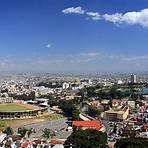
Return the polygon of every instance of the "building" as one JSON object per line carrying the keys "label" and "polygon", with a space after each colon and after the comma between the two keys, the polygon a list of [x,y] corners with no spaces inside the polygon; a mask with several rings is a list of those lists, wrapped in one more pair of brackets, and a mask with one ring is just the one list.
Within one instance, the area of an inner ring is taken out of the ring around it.
{"label": "building", "polygon": [[0,103],[13,103],[14,102],[13,97],[0,97]]}
{"label": "building", "polygon": [[91,121],[73,121],[72,124],[73,128],[80,128],[84,130],[87,129],[95,129],[100,131],[103,127],[103,125],[101,121],[102,120],[93,120]]}
{"label": "building", "polygon": [[131,73],[130,81],[132,84],[137,82],[136,77],[136,75],[132,74]]}
{"label": "building", "polygon": [[118,84],[120,85],[123,84],[122,80],[118,80],[117,83]]}
{"label": "building", "polygon": [[110,109],[110,110],[104,112],[103,118],[107,120],[115,121],[119,121],[117,120],[122,121],[126,119],[127,119],[127,118],[129,114],[129,107],[124,107],[123,109],[117,110]]}
{"label": "building", "polygon": [[127,101],[128,106],[132,108],[135,108],[136,104],[135,106],[135,101]]}
{"label": "building", "polygon": [[70,86],[70,84],[65,82],[62,84],[62,88],[64,89],[68,89]]}
{"label": "building", "polygon": [[53,94],[54,92],[54,91],[52,88],[48,88],[43,86],[38,86],[40,87],[34,87],[33,89],[35,92],[35,96],[38,97],[44,95]]}
{"label": "building", "polygon": [[120,99],[113,99],[112,101],[112,105],[113,107],[117,107],[122,105],[122,100]]}

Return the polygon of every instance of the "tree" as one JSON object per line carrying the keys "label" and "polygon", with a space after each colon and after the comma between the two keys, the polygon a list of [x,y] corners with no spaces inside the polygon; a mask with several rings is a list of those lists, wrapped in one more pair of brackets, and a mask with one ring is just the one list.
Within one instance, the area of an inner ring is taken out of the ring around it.
{"label": "tree", "polygon": [[72,113],[72,120],[80,120],[79,116],[80,112],[78,110],[74,110]]}
{"label": "tree", "polygon": [[78,109],[77,109],[75,104],[76,104],[75,100],[67,100],[69,101],[64,100],[60,100],[59,103],[59,107],[62,109],[66,116],[71,117],[72,117],[72,120],[79,120],[79,113],[80,113]]}
{"label": "tree", "polygon": [[90,98],[91,97],[95,97],[96,95],[95,89],[97,89],[95,87],[91,86],[92,87],[88,87],[86,88],[87,92],[87,96]]}
{"label": "tree", "polygon": [[46,128],[42,131],[43,133],[42,137],[43,136],[45,138],[49,139],[51,136],[51,130],[47,128]]}
{"label": "tree", "polygon": [[70,146],[81,148],[106,148],[107,146],[106,147],[107,141],[107,134],[93,129],[89,129],[83,130],[80,129],[76,130],[69,136],[65,142],[64,146],[66,147],[64,148],[70,148]]}
{"label": "tree", "polygon": [[120,140],[116,142],[115,147],[116,148],[148,148],[148,141],[142,138],[126,138],[124,139],[120,139]]}
{"label": "tree", "polygon": [[75,105],[74,104],[72,100],[67,101],[65,100],[60,100],[59,102],[59,106],[67,116],[71,116],[72,118],[73,112],[77,110]]}
{"label": "tree", "polygon": [[8,127],[2,132],[8,135],[13,135],[13,133],[14,133],[12,128],[10,127]]}
{"label": "tree", "polygon": [[58,100],[54,97],[51,95],[46,96],[47,100],[48,98],[48,103],[51,107],[54,106],[58,105],[58,101],[57,103]]}
{"label": "tree", "polygon": [[103,110],[98,109],[95,107],[89,106],[88,111],[88,115],[94,117],[96,117],[100,116],[100,115],[102,111]]}
{"label": "tree", "polygon": [[35,131],[31,128],[27,130],[27,135],[29,139],[30,135]]}
{"label": "tree", "polygon": [[20,137],[25,137],[26,133],[27,133],[27,129],[24,127],[19,127],[18,129],[18,133],[22,136]]}

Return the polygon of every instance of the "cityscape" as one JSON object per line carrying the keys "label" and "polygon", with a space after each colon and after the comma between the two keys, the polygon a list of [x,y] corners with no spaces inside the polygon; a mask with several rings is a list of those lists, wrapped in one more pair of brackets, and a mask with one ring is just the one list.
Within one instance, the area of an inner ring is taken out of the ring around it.
{"label": "cityscape", "polygon": [[148,52],[147,48],[148,44],[147,40],[148,36],[148,0],[136,0],[132,1],[126,0],[93,0],[95,1],[87,0],[20,0],[1,0],[0,3],[0,104],[0,148],[148,148]]}

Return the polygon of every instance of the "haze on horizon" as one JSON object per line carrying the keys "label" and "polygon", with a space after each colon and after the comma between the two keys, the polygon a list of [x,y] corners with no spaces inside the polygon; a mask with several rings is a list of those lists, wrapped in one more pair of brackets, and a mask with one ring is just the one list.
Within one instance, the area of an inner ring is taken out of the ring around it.
{"label": "haze on horizon", "polygon": [[81,73],[90,72],[128,72],[147,71],[148,59],[148,49],[147,51],[148,44],[147,40],[148,36],[148,0],[136,0],[132,1],[126,0],[93,0],[95,1],[87,0],[76,1],[74,0],[34,0],[0,0],[0,19],[1,17],[0,26],[0,71],[37,72],[83,72]]}

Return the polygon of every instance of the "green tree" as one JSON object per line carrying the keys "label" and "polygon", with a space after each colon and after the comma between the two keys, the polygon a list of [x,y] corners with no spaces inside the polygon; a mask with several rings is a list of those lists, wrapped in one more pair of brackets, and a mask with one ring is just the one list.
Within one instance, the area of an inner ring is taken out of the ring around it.
{"label": "green tree", "polygon": [[77,109],[73,111],[72,114],[72,120],[80,120],[79,115],[80,113]]}
{"label": "green tree", "polygon": [[115,147],[116,148],[148,148],[148,141],[142,138],[126,138],[124,139],[120,139],[120,140],[116,142]]}
{"label": "green tree", "polygon": [[117,95],[117,87],[116,86],[112,86],[110,90],[110,97],[113,98],[118,98]]}
{"label": "green tree", "polygon": [[76,147],[79,148],[106,148],[107,146],[106,147],[107,141],[107,134],[93,129],[89,129],[83,130],[79,129],[77,130],[76,130],[69,136],[65,142],[64,146],[66,147],[64,148],[70,148],[70,146]]}
{"label": "green tree", "polygon": [[46,96],[47,100],[48,98],[48,103],[51,107],[54,106],[58,105],[58,101],[54,96],[50,94],[51,95]]}
{"label": "green tree", "polygon": [[75,100],[67,100],[69,101],[65,100],[61,100],[60,102],[59,100],[59,107],[62,109],[66,116],[71,117],[72,117],[72,120],[79,120],[79,110],[77,109],[75,104],[76,104]]}
{"label": "green tree", "polygon": [[46,128],[42,131],[43,133],[42,137],[43,136],[45,138],[49,139],[51,136],[51,130],[47,128]]}
{"label": "green tree", "polygon": [[34,132],[33,128],[31,128],[27,130],[27,133],[28,139],[33,132]]}
{"label": "green tree", "polygon": [[73,111],[77,109],[76,108],[72,101],[70,100],[71,101],[62,100],[59,102],[59,106],[67,116],[72,116]]}
{"label": "green tree", "polygon": [[91,87],[87,87],[86,89],[87,91],[87,95],[90,99],[90,97],[95,97],[96,95],[96,91],[95,93],[96,88],[92,86]]}
{"label": "green tree", "polygon": [[101,115],[102,110],[98,109],[95,107],[89,106],[88,111],[88,115],[94,117],[99,117],[100,113]]}
{"label": "green tree", "polygon": [[19,127],[18,129],[18,133],[22,136],[20,137],[25,137],[25,136],[27,132],[27,128],[23,127]]}
{"label": "green tree", "polygon": [[12,128],[10,127],[8,127],[2,132],[8,135],[13,135],[13,133],[14,133]]}

